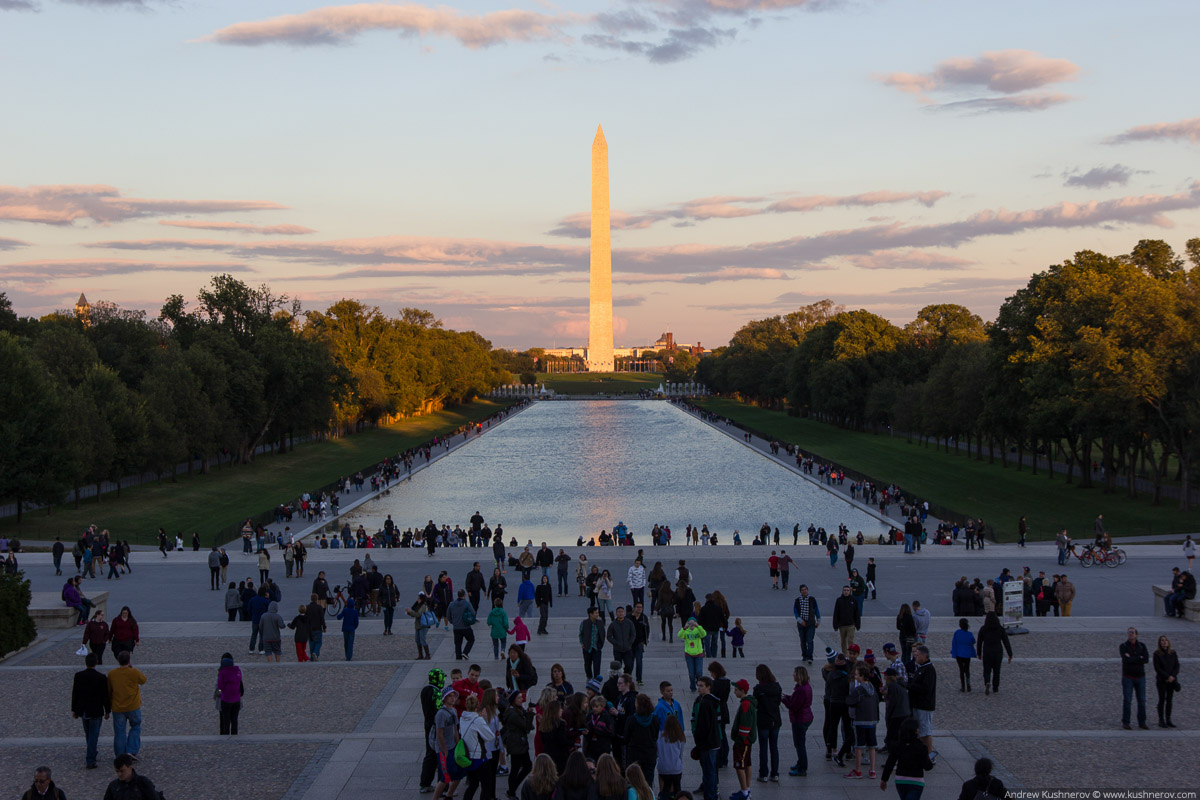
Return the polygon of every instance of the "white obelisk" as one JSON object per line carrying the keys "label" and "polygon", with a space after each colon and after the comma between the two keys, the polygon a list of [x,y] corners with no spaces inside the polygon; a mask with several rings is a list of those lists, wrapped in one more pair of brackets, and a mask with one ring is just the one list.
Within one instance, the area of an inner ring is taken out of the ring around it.
{"label": "white obelisk", "polygon": [[589,333],[587,360],[588,372],[611,372],[615,369],[613,350],[611,257],[608,163],[608,150],[602,127],[598,126],[592,148],[592,156]]}

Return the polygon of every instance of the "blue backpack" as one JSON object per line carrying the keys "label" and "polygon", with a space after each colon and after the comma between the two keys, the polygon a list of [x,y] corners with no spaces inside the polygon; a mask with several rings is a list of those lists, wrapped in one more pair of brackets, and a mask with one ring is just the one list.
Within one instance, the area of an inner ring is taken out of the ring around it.
{"label": "blue backpack", "polygon": [[423,628],[429,628],[437,626],[437,616],[431,610],[426,610],[419,616],[419,625]]}

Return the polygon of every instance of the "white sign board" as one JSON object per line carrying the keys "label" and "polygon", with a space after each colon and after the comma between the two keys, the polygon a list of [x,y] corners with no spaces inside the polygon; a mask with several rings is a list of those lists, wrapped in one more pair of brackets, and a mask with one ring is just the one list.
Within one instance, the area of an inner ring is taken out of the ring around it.
{"label": "white sign board", "polygon": [[1006,581],[1003,586],[1002,623],[1007,627],[1021,626],[1023,617],[1023,599],[1024,585],[1022,580]]}

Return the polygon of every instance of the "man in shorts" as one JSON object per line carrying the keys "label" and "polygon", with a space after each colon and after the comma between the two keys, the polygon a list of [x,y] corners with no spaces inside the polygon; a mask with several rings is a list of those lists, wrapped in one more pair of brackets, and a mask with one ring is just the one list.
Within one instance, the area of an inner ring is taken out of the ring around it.
{"label": "man in shorts", "polygon": [[870,668],[865,662],[856,665],[847,702],[853,720],[855,763],[854,768],[844,775],[843,778],[858,779],[864,778],[861,769],[864,753],[868,756],[869,766],[869,778],[875,779],[876,773],[877,724],[879,717],[879,701],[871,681]]}
{"label": "man in shorts", "polygon": [[731,796],[735,799],[747,800],[750,796],[750,787],[752,764],[752,750],[757,734],[757,699],[749,694],[750,688],[748,681],[741,679],[734,684],[734,691],[738,706],[732,721],[732,736],[733,740],[732,761],[741,791]]}
{"label": "man in shorts", "polygon": [[918,722],[918,735],[929,751],[931,762],[937,758],[937,751],[933,750],[932,743],[933,715],[936,703],[936,670],[930,660],[928,647],[924,645],[917,645],[913,652],[915,667],[908,679],[909,696],[913,717]]}
{"label": "man in shorts", "polygon": [[435,790],[433,800],[441,800],[444,794],[452,797],[464,773],[454,760],[453,751],[458,739],[458,718],[455,709],[458,699],[458,694],[452,687],[447,687],[441,694],[441,706],[434,718],[434,722],[429,734],[428,745],[437,753],[439,781]]}

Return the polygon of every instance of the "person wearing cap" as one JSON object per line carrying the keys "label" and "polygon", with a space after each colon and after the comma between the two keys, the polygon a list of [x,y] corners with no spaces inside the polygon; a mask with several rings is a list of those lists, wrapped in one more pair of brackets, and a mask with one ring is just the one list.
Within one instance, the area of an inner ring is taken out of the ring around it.
{"label": "person wearing cap", "polygon": [[703,640],[707,633],[699,624],[695,617],[690,617],[686,625],[677,632],[676,637],[684,641],[685,649],[685,660],[688,671],[690,690],[694,692],[699,678],[703,675]]}
{"label": "person wearing cap", "polygon": [[888,642],[883,645],[883,653],[888,662],[888,667],[896,671],[897,677],[902,686],[907,684],[907,670],[904,662],[894,643]]}
{"label": "person wearing cap", "polygon": [[851,593],[850,585],[843,585],[841,593],[834,605],[832,625],[835,631],[839,634],[841,651],[846,652],[854,641],[855,633],[861,626],[861,616],[856,602]]}
{"label": "person wearing cap", "polygon": [[802,658],[809,664],[813,664],[813,649],[816,630],[820,625],[821,617],[816,597],[810,597],[807,585],[802,584],[799,588],[800,595],[794,600],[793,611],[802,647]]}
{"label": "person wearing cap", "polygon": [[752,747],[757,738],[758,726],[757,712],[758,708],[757,698],[749,694],[750,688],[748,681],[741,679],[735,683],[733,689],[737,704],[737,709],[732,719],[731,736],[733,743],[732,760],[741,791],[730,797],[748,800],[750,796],[750,789],[752,762]]}
{"label": "person wearing cap", "polygon": [[433,725],[427,737],[427,745],[437,753],[440,778],[435,791],[433,800],[440,800],[444,793],[452,797],[463,774],[453,758],[453,750],[458,741],[459,719],[454,709],[458,700],[458,693],[451,687],[446,687],[441,694],[441,707],[436,713]]}

